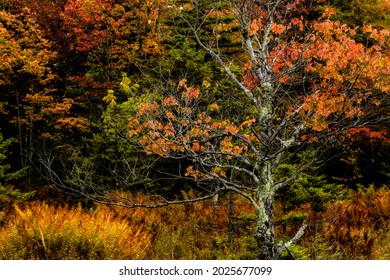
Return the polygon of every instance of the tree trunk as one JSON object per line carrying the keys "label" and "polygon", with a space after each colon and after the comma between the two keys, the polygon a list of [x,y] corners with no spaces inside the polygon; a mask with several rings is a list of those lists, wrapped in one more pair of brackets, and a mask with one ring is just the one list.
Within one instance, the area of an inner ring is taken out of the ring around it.
{"label": "tree trunk", "polygon": [[235,216],[234,209],[234,202],[235,204],[234,197],[234,192],[229,192],[229,211],[228,216],[229,220],[228,225],[228,241],[230,245],[232,241],[234,236],[234,214]]}
{"label": "tree trunk", "polygon": [[274,231],[273,222],[273,200],[271,196],[270,196],[262,200],[262,206],[260,205],[261,210],[257,214],[256,218],[257,222],[255,234],[255,238],[257,242],[258,250],[258,255],[259,259],[268,260],[272,260],[277,258],[276,250],[275,245]]}
{"label": "tree trunk", "polygon": [[256,213],[256,225],[255,238],[257,242],[259,259],[272,260],[277,258],[277,254],[275,245],[274,230],[274,219],[273,202],[274,194],[273,187],[274,183],[273,180],[271,164],[270,162],[266,162],[261,168],[261,184],[258,188],[257,194],[258,200],[258,207]]}

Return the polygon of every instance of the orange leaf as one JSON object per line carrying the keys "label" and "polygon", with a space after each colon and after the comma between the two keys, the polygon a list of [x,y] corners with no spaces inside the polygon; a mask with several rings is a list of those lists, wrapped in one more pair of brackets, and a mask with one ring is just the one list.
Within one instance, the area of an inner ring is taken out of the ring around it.
{"label": "orange leaf", "polygon": [[200,144],[195,142],[196,143],[192,143],[192,149],[194,152],[198,152],[200,149]]}

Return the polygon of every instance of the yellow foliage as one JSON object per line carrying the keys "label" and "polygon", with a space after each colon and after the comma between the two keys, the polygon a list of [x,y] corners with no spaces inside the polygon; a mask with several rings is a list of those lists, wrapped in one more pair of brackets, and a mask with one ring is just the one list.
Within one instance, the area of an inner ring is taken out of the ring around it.
{"label": "yellow foliage", "polygon": [[226,178],[226,172],[221,168],[220,167],[216,167],[213,171],[214,174],[218,176]]}
{"label": "yellow foliage", "polygon": [[[250,255],[248,244],[253,238],[244,230],[237,231],[231,243],[227,242],[228,216],[229,207],[224,197],[220,195],[221,202],[202,202],[151,209],[141,208],[130,209],[116,206],[97,205],[96,209],[92,210],[84,209],[80,206],[73,208],[66,206],[55,207],[44,203],[32,202],[24,208],[15,206],[13,213],[3,222],[4,226],[0,228],[0,259],[233,259],[242,256]],[[124,194],[128,199],[141,203],[164,202],[159,197]],[[253,212],[251,206],[237,199],[235,211],[236,215]],[[186,198],[195,198],[197,194],[190,192],[182,195]]]}
{"label": "yellow foliage", "polygon": [[45,203],[34,203],[22,210],[15,205],[15,218],[4,228],[0,229],[0,259],[143,259],[151,242],[151,235],[147,231],[146,227],[132,226],[123,218],[115,217],[114,213],[106,207],[92,213],[84,211],[80,205],[74,209],[65,206],[56,208]]}

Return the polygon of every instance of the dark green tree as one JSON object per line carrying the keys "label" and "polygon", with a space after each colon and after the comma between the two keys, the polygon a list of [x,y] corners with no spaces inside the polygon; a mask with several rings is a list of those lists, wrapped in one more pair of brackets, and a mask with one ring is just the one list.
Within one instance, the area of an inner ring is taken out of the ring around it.
{"label": "dark green tree", "polygon": [[378,28],[390,28],[390,2],[381,0],[335,0],[330,3],[336,10],[335,20],[339,20],[352,26],[361,26],[365,24],[370,24]]}
{"label": "dark green tree", "polygon": [[8,203],[13,200],[24,200],[28,199],[33,196],[34,192],[30,192],[24,193],[14,188],[11,182],[12,182],[21,178],[25,175],[27,167],[20,170],[14,171],[10,171],[10,164],[6,163],[7,157],[7,152],[9,147],[14,140],[12,139],[4,139],[2,134],[0,132],[0,210]]}

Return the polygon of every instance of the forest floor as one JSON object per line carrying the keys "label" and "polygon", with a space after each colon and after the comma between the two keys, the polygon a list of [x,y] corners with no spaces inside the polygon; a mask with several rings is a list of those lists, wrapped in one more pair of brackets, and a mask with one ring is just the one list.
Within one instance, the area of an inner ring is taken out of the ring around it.
{"label": "forest floor", "polygon": [[[0,259],[127,259],[248,259],[255,259],[256,244],[252,234],[254,226],[251,206],[238,199],[234,200],[234,213],[230,207],[227,197],[217,203],[205,202],[154,209],[129,209],[117,207],[90,204],[82,202],[57,204],[41,201],[33,201],[16,204],[0,213]],[[304,213],[309,225],[303,238],[281,257],[287,259],[390,259],[390,190],[384,189],[370,193],[355,193],[351,200],[337,201],[329,204],[326,211],[317,214],[314,227],[314,215],[308,208],[302,207],[293,211]],[[276,232],[278,240],[283,240],[294,235],[302,222],[297,219],[281,219],[280,206],[276,205]]]}

